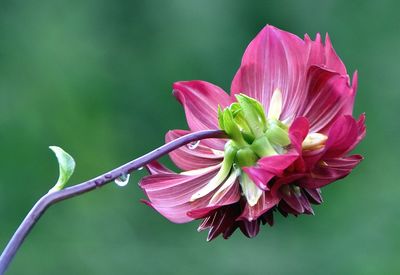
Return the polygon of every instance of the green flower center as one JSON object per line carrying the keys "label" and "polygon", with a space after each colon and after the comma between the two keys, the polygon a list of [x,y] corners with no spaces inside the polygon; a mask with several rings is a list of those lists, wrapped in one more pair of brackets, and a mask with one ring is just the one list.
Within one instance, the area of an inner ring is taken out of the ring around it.
{"label": "green flower center", "polygon": [[[226,184],[221,184],[224,182],[234,182],[238,176],[240,182],[243,194],[251,206],[255,205],[262,194],[262,192],[246,174],[242,172],[241,168],[255,165],[259,159],[263,157],[285,153],[290,141],[288,134],[288,126],[279,120],[282,107],[282,96],[280,91],[276,90],[271,100],[268,116],[265,115],[264,109],[260,102],[243,94],[236,95],[237,102],[232,103],[231,105],[223,110],[219,107],[218,112],[218,116],[220,128],[226,132],[230,139],[226,144],[224,152],[224,159],[217,174],[207,185],[192,196],[190,201],[194,201],[208,194],[217,188],[223,189]],[[210,200],[216,203],[216,197],[220,190],[215,193],[216,195]]]}
{"label": "green flower center", "polygon": [[233,103],[228,107],[223,110],[219,107],[219,122],[220,128],[226,132],[230,139],[225,148],[225,152],[231,152],[235,154],[234,158],[234,163],[241,167],[254,165],[260,158],[273,155],[281,154],[285,152],[287,147],[290,143],[288,132],[288,126],[278,119],[281,111],[282,97],[280,91],[276,90],[272,98],[269,111],[266,117],[264,109],[260,102],[243,94],[236,95],[237,102]]}
{"label": "green flower center", "polygon": [[[260,158],[286,153],[287,149],[291,142],[288,135],[289,126],[279,120],[282,109],[282,95],[279,89],[276,88],[271,99],[267,116],[260,102],[243,94],[236,95],[237,102],[233,103],[224,109],[218,108],[219,127],[226,132],[230,139],[225,145],[224,158],[219,171],[215,177],[204,187],[190,197],[192,202],[208,194],[218,188],[214,195],[211,199],[210,204],[217,203],[221,193],[239,178],[242,192],[250,206],[254,206],[258,201],[264,191],[259,188],[249,177],[247,174],[242,172],[242,167],[254,166]],[[312,150],[321,148],[325,143],[327,137],[319,133],[310,133],[302,143],[303,150]]]}

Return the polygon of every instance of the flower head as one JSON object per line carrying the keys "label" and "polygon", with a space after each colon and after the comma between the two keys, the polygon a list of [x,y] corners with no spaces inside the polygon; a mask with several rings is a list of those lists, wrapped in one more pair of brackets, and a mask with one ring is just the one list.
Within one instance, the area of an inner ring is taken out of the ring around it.
{"label": "flower head", "polygon": [[151,175],[142,179],[140,185],[150,200],[145,202],[174,223],[183,223],[202,218],[199,230],[209,229],[208,241],[220,235],[227,239],[238,227],[247,237],[253,237],[258,233],[261,223],[273,225],[273,213],[279,212],[284,215],[314,214],[311,204],[322,204],[320,188],[346,176],[363,158],[359,155],[348,155],[365,135],[364,114],[355,120],[352,113],[357,86],[357,72],[351,82],[344,65],[335,52],[327,35],[323,45],[319,33],[313,41],[306,35],[303,40],[294,35],[271,26],[266,26],[249,45],[244,54],[241,65],[233,80],[230,95],[215,85],[202,81],[177,82],[173,86],[174,94],[184,107],[190,130],[172,130],[165,135],[167,142],[193,131],[220,128],[226,132],[228,139],[210,139],[178,149],[170,154],[171,160],[184,172],[176,173],[155,162],[147,166]]}

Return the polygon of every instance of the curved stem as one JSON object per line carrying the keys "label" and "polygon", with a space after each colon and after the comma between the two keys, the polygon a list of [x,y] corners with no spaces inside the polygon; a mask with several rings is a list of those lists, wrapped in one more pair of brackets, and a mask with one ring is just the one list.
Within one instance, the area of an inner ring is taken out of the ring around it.
{"label": "curved stem", "polygon": [[224,132],[219,130],[206,130],[193,133],[183,136],[168,143],[138,158],[108,172],[85,182],[64,189],[53,193],[49,193],[43,196],[33,207],[27,215],[11,239],[0,257],[0,274],[3,275],[19,248],[30,231],[48,207],[56,203],[93,190],[113,181],[122,175],[127,174],[142,167],[151,162],[176,149],[191,142],[203,139],[212,138],[225,138],[226,136]]}

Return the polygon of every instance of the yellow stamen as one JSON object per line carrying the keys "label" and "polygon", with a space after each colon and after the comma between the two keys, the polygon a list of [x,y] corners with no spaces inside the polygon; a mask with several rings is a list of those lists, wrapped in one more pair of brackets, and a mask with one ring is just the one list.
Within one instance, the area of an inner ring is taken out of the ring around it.
{"label": "yellow stamen", "polygon": [[328,137],[326,135],[319,133],[309,133],[303,142],[302,144],[302,148],[305,150],[314,150],[319,149],[323,147]]}

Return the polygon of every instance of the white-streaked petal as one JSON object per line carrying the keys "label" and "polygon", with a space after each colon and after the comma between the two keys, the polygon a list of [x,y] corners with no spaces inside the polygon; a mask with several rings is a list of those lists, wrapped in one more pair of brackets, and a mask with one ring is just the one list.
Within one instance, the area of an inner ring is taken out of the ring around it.
{"label": "white-streaked petal", "polygon": [[240,174],[240,170],[238,169],[234,169],[226,180],[224,184],[217,190],[211,199],[210,202],[211,205],[215,203],[217,203],[220,198],[220,194],[224,192],[227,188],[231,187],[235,182],[237,178]]}
{"label": "white-streaked petal", "polygon": [[283,105],[282,93],[280,89],[278,88],[276,89],[275,89],[272,95],[268,111],[268,118],[273,119],[279,119],[280,116],[282,111],[282,103]]}
{"label": "white-streaked petal", "polygon": [[263,192],[259,187],[257,187],[255,183],[250,179],[246,173],[241,173],[240,182],[244,195],[249,205],[252,206],[256,205]]}

